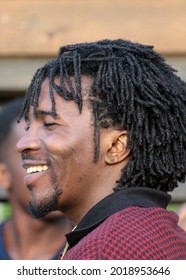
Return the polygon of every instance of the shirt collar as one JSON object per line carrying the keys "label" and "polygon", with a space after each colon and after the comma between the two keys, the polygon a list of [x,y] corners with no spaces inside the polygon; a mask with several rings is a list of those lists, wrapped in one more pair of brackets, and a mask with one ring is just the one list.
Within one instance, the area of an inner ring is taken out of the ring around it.
{"label": "shirt collar", "polygon": [[117,190],[103,199],[90,209],[77,226],[75,231],[67,234],[66,237],[70,248],[77,244],[80,240],[95,228],[107,218],[113,214],[126,208],[134,206],[149,207],[157,207],[166,208],[171,199],[170,195],[164,192],[155,189],[151,189],[146,187],[131,187],[129,188],[125,188]]}

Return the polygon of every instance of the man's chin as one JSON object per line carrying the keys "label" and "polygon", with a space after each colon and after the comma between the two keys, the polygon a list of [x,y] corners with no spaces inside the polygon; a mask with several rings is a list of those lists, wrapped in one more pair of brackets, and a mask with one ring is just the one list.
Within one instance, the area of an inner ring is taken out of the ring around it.
{"label": "man's chin", "polygon": [[58,205],[58,201],[62,193],[62,192],[59,187],[56,183],[56,179],[55,176],[53,176],[51,186],[53,186],[53,190],[51,187],[51,191],[45,192],[45,194],[42,198],[37,196],[34,192],[35,186],[31,185],[28,186],[30,191],[30,201],[28,209],[30,215],[34,218],[42,218],[44,217],[53,211],[57,210],[56,207]]}
{"label": "man's chin", "polygon": [[28,210],[29,213],[31,217],[35,218],[37,219],[42,218],[49,214],[50,212],[50,210],[45,207],[36,207],[32,204],[30,203]]}

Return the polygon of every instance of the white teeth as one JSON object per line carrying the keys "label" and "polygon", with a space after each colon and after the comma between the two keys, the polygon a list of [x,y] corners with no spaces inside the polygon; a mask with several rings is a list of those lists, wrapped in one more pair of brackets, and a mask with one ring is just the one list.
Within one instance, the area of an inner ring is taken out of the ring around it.
{"label": "white teeth", "polygon": [[33,166],[26,169],[27,173],[30,174],[35,172],[39,172],[44,171],[48,169],[48,166],[47,165],[43,165],[41,166]]}

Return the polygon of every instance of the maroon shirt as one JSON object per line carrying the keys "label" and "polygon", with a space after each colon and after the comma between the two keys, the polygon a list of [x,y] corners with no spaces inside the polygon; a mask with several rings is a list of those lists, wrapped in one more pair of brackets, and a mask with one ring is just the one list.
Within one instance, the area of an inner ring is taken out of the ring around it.
{"label": "maroon shirt", "polygon": [[176,213],[164,209],[170,200],[170,196],[158,190],[141,187],[133,187],[115,192],[101,201],[96,205],[87,213],[78,226],[75,231],[67,235],[67,239],[70,246],[64,257],[65,260],[144,260],[182,260],[186,260],[186,232],[178,226],[178,217]]}

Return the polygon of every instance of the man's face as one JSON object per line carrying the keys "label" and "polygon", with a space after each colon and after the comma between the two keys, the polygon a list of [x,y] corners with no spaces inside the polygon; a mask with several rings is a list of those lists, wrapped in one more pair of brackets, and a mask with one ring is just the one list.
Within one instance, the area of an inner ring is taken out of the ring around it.
{"label": "man's face", "polygon": [[[17,146],[18,151],[22,153],[23,161],[23,166],[27,171],[25,182],[29,189],[30,193],[30,210],[34,216],[40,217],[53,210],[61,210],[73,219],[81,213],[90,208],[91,204],[95,203],[96,192],[94,187],[98,180],[99,174],[104,165],[104,161],[101,153],[98,163],[93,163],[94,153],[94,144],[93,140],[94,128],[92,125],[92,119],[91,112],[85,101],[81,115],[74,101],[67,101],[56,94],[55,97],[57,118],[51,115],[51,102],[49,94],[49,83],[46,79],[42,86],[41,94],[38,107],[38,117],[34,118],[32,106],[30,110],[25,136],[18,141]],[[82,84],[82,91],[85,92],[90,81],[84,77]]]}
{"label": "man's face", "polygon": [[[5,152],[5,157],[4,155],[5,160],[4,162],[6,165],[8,169],[10,178],[10,183],[11,187],[9,188],[9,192],[8,194],[11,205],[14,207],[13,209],[14,211],[16,206],[20,208],[28,214],[29,197],[29,193],[26,187],[23,179],[26,175],[26,171],[22,167],[21,158],[20,154],[17,153],[16,148],[16,144],[19,139],[24,136],[25,132],[25,122],[21,121],[18,125],[17,121],[14,121],[11,128],[11,131],[8,142],[6,144],[4,152]],[[61,212],[55,211],[44,217],[44,220],[47,221],[50,219],[50,221],[64,216]]]}

